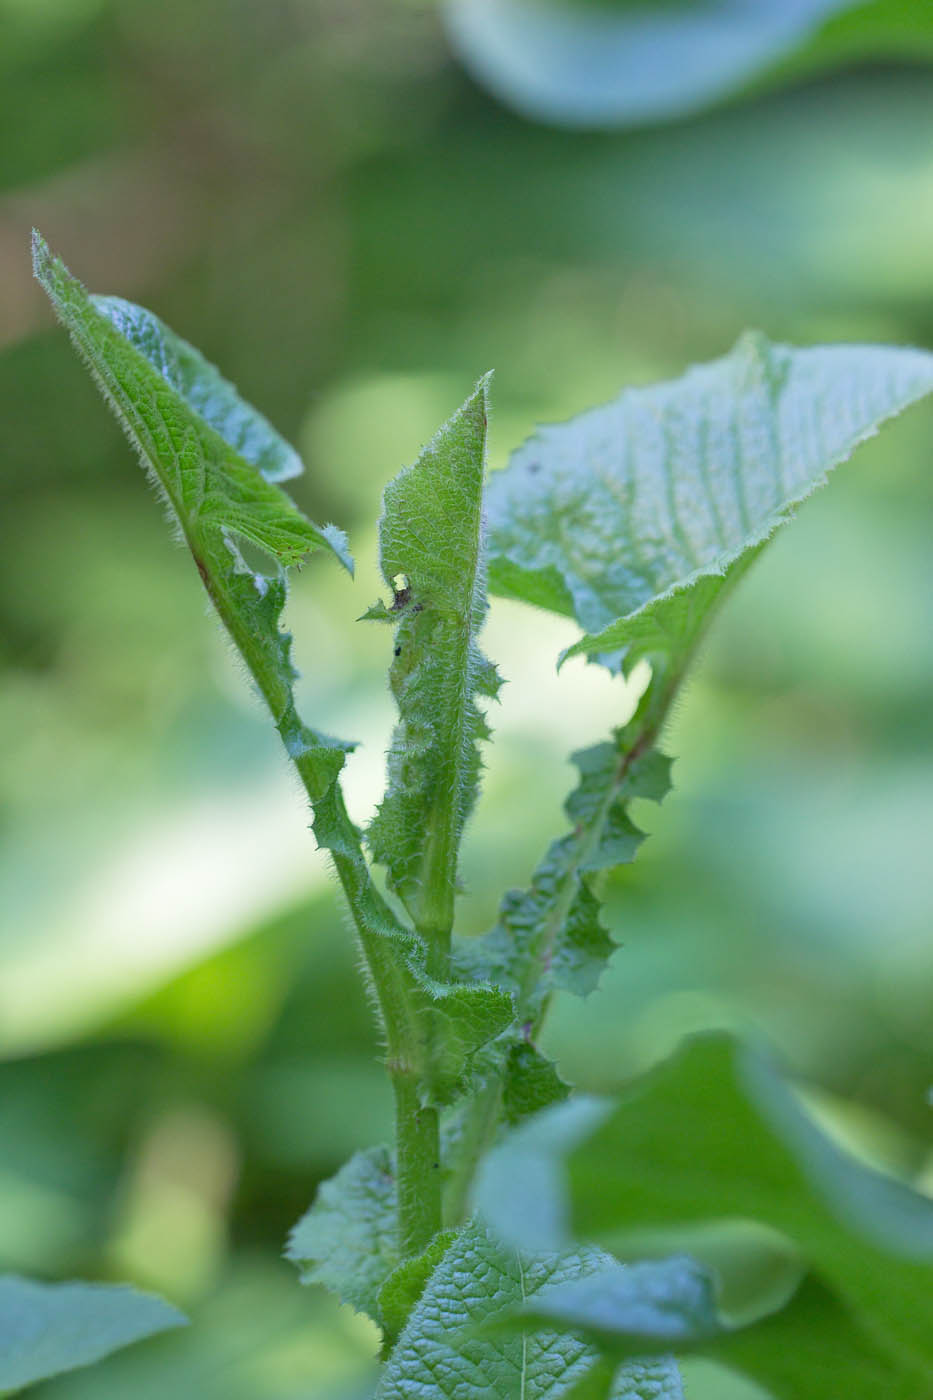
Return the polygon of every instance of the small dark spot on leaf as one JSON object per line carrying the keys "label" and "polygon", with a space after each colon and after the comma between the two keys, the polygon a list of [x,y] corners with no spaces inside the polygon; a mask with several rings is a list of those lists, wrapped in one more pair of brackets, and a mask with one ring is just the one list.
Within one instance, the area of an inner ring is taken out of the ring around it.
{"label": "small dark spot on leaf", "polygon": [[401,654],[402,650],[401,646],[396,646],[394,649],[394,655],[398,658]]}
{"label": "small dark spot on leaf", "polygon": [[392,607],[392,611],[399,611],[406,607],[411,600],[411,590],[408,586],[394,590]]}
{"label": "small dark spot on leaf", "polygon": [[528,464],[527,469],[529,473],[534,474],[540,471],[540,462],[536,461]]}

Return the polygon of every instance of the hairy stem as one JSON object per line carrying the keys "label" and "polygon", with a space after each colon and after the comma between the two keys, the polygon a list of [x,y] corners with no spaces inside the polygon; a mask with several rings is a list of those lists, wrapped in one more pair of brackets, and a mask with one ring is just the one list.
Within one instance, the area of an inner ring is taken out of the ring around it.
{"label": "hairy stem", "polygon": [[422,1049],[407,988],[405,971],[390,942],[392,934],[405,936],[407,932],[376,888],[357,831],[347,811],[338,777],[322,797],[312,749],[301,743],[302,727],[294,708],[291,692],[248,625],[214,593],[209,575],[202,571],[202,579],[273,717],[288,754],[301,779],[315,815],[314,829],[320,844],[329,850],[356,928],[386,1041],[386,1061],[392,1082],[396,1109],[396,1154],[399,1206],[399,1236],[403,1254],[421,1253],[442,1224],[439,1154],[439,1123],[436,1109],[422,1107],[418,1098]]}
{"label": "hairy stem", "polygon": [[420,1104],[418,1078],[405,1069],[395,1070],[389,1064],[395,1100],[398,1203],[400,1248],[404,1257],[421,1253],[441,1227],[442,1217],[439,1123],[438,1110]]}

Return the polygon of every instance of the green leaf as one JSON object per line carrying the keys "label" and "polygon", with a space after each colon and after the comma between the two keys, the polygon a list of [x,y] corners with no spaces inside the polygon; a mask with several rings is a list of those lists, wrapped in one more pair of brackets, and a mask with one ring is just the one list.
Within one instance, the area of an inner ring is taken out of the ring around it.
{"label": "green leaf", "polygon": [[502,1105],[504,1119],[509,1125],[514,1125],[544,1108],[566,1099],[570,1092],[569,1086],[560,1079],[552,1062],[540,1054],[533,1045],[520,1040],[511,1045],[505,1062]]}
{"label": "green leaf", "polygon": [[870,56],[883,52],[906,53],[931,44],[931,23],[922,6],[901,6],[890,19],[891,3],[864,4],[864,0],[790,0],[772,4],[752,0],[667,0],[663,5],[602,0],[447,0],[445,11],[448,32],[467,69],[500,100],[527,117],[557,125],[583,128],[622,127],[666,120],[707,107],[763,77]]}
{"label": "green leaf", "polygon": [[[599,1364],[598,1350],[572,1334],[533,1328],[524,1336],[479,1334],[496,1314],[522,1305],[548,1283],[581,1276],[606,1260],[599,1250],[575,1250],[559,1256],[522,1256],[500,1244],[483,1226],[474,1224],[461,1231],[431,1276],[387,1364],[377,1392],[377,1400],[407,1400],[416,1393],[428,1400],[486,1400],[490,1395],[537,1400],[562,1400]],[[635,1400],[681,1400],[682,1392],[675,1362],[664,1359],[630,1369],[627,1388],[620,1385],[612,1394]]]}
{"label": "green leaf", "polygon": [[389,788],[367,835],[374,857],[388,867],[390,886],[401,896],[420,931],[445,939],[452,924],[459,840],[477,793],[480,768],[478,741],[489,733],[475,700],[478,694],[495,697],[500,682],[493,667],[479,654],[475,639],[486,613],[482,510],[488,394],[488,375],[424,450],[386,489],[380,529],[381,569],[393,593],[397,624],[390,682],[400,712],[389,755]]}
{"label": "green leaf", "polygon": [[381,1323],[379,1296],[383,1284],[400,1262],[396,1205],[396,1182],[391,1154],[387,1148],[379,1147],[356,1153],[334,1177],[320,1185],[315,1202],[290,1233],[285,1256],[299,1265],[303,1284],[320,1283],[356,1309]]}
{"label": "green leaf", "polygon": [[727,357],[689,370],[677,381],[624,391],[616,400],[562,424],[544,428],[515,452],[506,471],[492,475],[487,492],[490,589],[574,617],[587,634],[565,653],[602,657],[624,650],[627,667],[640,656],[689,655],[713,609],[767,539],[854,449],[887,419],[933,390],[933,354],[894,347],[843,346],[795,349],[746,334]]}
{"label": "green leaf", "polygon": [[405,1325],[412,1310],[422,1295],[429,1278],[456,1237],[456,1231],[448,1230],[439,1233],[422,1253],[406,1260],[396,1268],[386,1280],[379,1293],[379,1307],[384,1333],[384,1354],[388,1354]]}
{"label": "green leaf", "polygon": [[609,1362],[658,1349],[703,1355],[738,1369],[779,1396],[791,1400],[804,1393],[845,1395],[848,1400],[871,1400],[878,1395],[905,1400],[921,1400],[933,1393],[933,1377],[880,1347],[822,1283],[809,1276],[787,1305],[750,1327],[729,1327],[718,1317],[710,1279],[692,1260],[676,1258],[624,1266],[611,1259],[590,1275],[546,1286],[509,1321],[514,1328],[524,1320],[575,1331],[594,1343]]}
{"label": "green leaf", "polygon": [[[349,745],[312,731],[301,723],[295,711],[289,637],[278,625],[286,594],[284,570],[318,547],[328,549],[352,572],[345,536],[333,526],[319,527],[302,515],[275,482],[301,470],[297,456],[200,355],[150,312],[114,297],[90,297],[36,232],[33,239],[34,271],[106,400],[121,423],[186,542],[217,612],[250,666],[292,758],[300,764],[311,796],[326,793],[343,764]],[[267,556],[269,564],[255,569],[244,559],[244,546],[253,546]]]}
{"label": "green leaf", "polygon": [[933,1355],[927,1303],[933,1278],[933,1201],[854,1159],[819,1129],[789,1088],[763,1059],[740,1052],[730,1038],[716,1035],[689,1040],[675,1056],[629,1088],[619,1100],[578,1100],[551,1110],[517,1129],[486,1161],[478,1183],[477,1204],[497,1230],[520,1247],[561,1247],[577,1236],[607,1241],[637,1227],[684,1226],[722,1217],[748,1217],[785,1233],[870,1332],[921,1361]]}
{"label": "green leaf", "polygon": [[615,945],[600,919],[600,905],[594,886],[599,874],[633,859],[644,836],[628,815],[629,804],[636,798],[660,801],[670,788],[670,759],[645,747],[655,731],[646,732],[641,712],[631,724],[616,731],[612,740],[572,755],[582,779],[564,806],[573,830],[552,844],[526,891],[509,891],[502,902],[498,924],[488,935],[455,944],[455,959],[462,975],[480,976],[515,993],[519,1020],[536,1022],[550,994],[558,988],[584,996],[594,989]]}
{"label": "green leaf", "polygon": [[16,1390],[56,1374],[94,1362],[140,1339],[187,1324],[183,1315],[163,1300],[128,1287],[80,1283],[44,1284],[13,1275],[0,1276],[0,1391]]}

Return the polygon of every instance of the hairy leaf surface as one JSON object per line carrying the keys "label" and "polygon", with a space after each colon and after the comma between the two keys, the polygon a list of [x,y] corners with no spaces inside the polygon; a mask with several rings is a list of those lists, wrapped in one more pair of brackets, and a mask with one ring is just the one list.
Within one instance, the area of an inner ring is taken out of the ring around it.
{"label": "hairy leaf surface", "polygon": [[933,1202],[902,1183],[860,1163],[831,1140],[804,1111],[790,1089],[764,1060],[741,1053],[727,1036],[691,1039],[673,1058],[630,1087],[619,1100],[578,1100],[551,1110],[524,1125],[491,1154],[481,1172],[477,1201],[496,1229],[520,1247],[561,1247],[577,1236],[607,1240],[635,1227],[687,1225],[723,1217],[748,1217],[783,1231],[871,1330],[922,1360],[933,1355],[927,1304],[933,1282]]}
{"label": "hairy leaf surface", "polygon": [[355,1153],[333,1178],[320,1185],[315,1202],[290,1233],[285,1256],[300,1266],[302,1283],[322,1283],[344,1301],[380,1323],[379,1291],[399,1262],[395,1174],[390,1150],[381,1147]]}
{"label": "hairy leaf surface", "polygon": [[725,358],[692,368],[679,380],[625,391],[616,400],[559,425],[542,428],[514,454],[507,470],[493,475],[487,491],[490,589],[574,617],[587,634],[565,654],[611,657],[624,649],[626,666],[640,656],[685,655],[694,646],[713,607],[767,539],[852,451],[887,419],[933,390],[933,355],[912,349],[844,345],[802,349],[770,344],[762,335],[748,334]]}
{"label": "hairy leaf surface", "polygon": [[[500,1244],[482,1225],[474,1224],[463,1230],[444,1255],[413,1312],[388,1363],[377,1393],[378,1400],[406,1400],[414,1394],[435,1400],[486,1400],[490,1395],[537,1400],[562,1400],[600,1363],[598,1350],[578,1337],[549,1329],[530,1328],[526,1335],[478,1334],[496,1315],[534,1298],[540,1289],[556,1280],[578,1278],[607,1259],[594,1249],[569,1251],[559,1256],[524,1257]],[[675,1362],[662,1359],[624,1369],[612,1394],[632,1400],[681,1400],[682,1390]]]}
{"label": "hairy leaf surface", "polygon": [[163,1300],[128,1287],[73,1282],[56,1284],[41,1283],[14,1275],[0,1276],[0,1392],[12,1391],[67,1370],[90,1364],[138,1340],[186,1324],[185,1316]]}
{"label": "hairy leaf surface", "polygon": [[500,682],[494,668],[481,656],[475,641],[486,612],[482,510],[488,392],[488,375],[424,450],[386,489],[380,529],[381,570],[394,595],[393,607],[381,615],[396,616],[395,655],[389,678],[400,712],[389,755],[389,789],[367,834],[374,857],[388,867],[390,882],[406,904],[417,926],[428,932],[451,925],[460,835],[476,798],[480,768],[478,741],[489,734],[476,702],[477,695],[495,696]]}
{"label": "hairy leaf surface", "polygon": [[[311,795],[325,793],[343,764],[348,745],[308,729],[297,718],[293,696],[294,669],[290,659],[291,638],[278,626],[286,595],[285,570],[317,547],[328,549],[352,572],[345,536],[333,526],[319,527],[302,515],[276,482],[302,470],[296,454],[195,349],[179,338],[152,313],[118,298],[90,296],[36,233],[33,244],[35,273],[105,398],[134,444],[153,484],[170,508],[218,614],[251,666],[291,757],[301,762]],[[256,547],[268,558],[268,566],[253,568],[243,556],[244,544]]]}

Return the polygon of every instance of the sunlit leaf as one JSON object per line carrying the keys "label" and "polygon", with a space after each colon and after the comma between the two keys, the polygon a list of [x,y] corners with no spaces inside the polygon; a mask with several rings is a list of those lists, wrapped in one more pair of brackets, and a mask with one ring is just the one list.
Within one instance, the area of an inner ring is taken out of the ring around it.
{"label": "sunlit leaf", "polygon": [[514,454],[507,470],[492,477],[488,490],[490,589],[573,617],[587,634],[565,654],[612,657],[623,650],[627,667],[639,656],[689,656],[717,602],[796,506],[887,419],[933,390],[933,354],[895,347],[839,346],[798,349],[771,344],[761,335],[745,335],[727,357],[690,370],[678,381],[624,391],[617,400],[558,425],[543,428]]}

